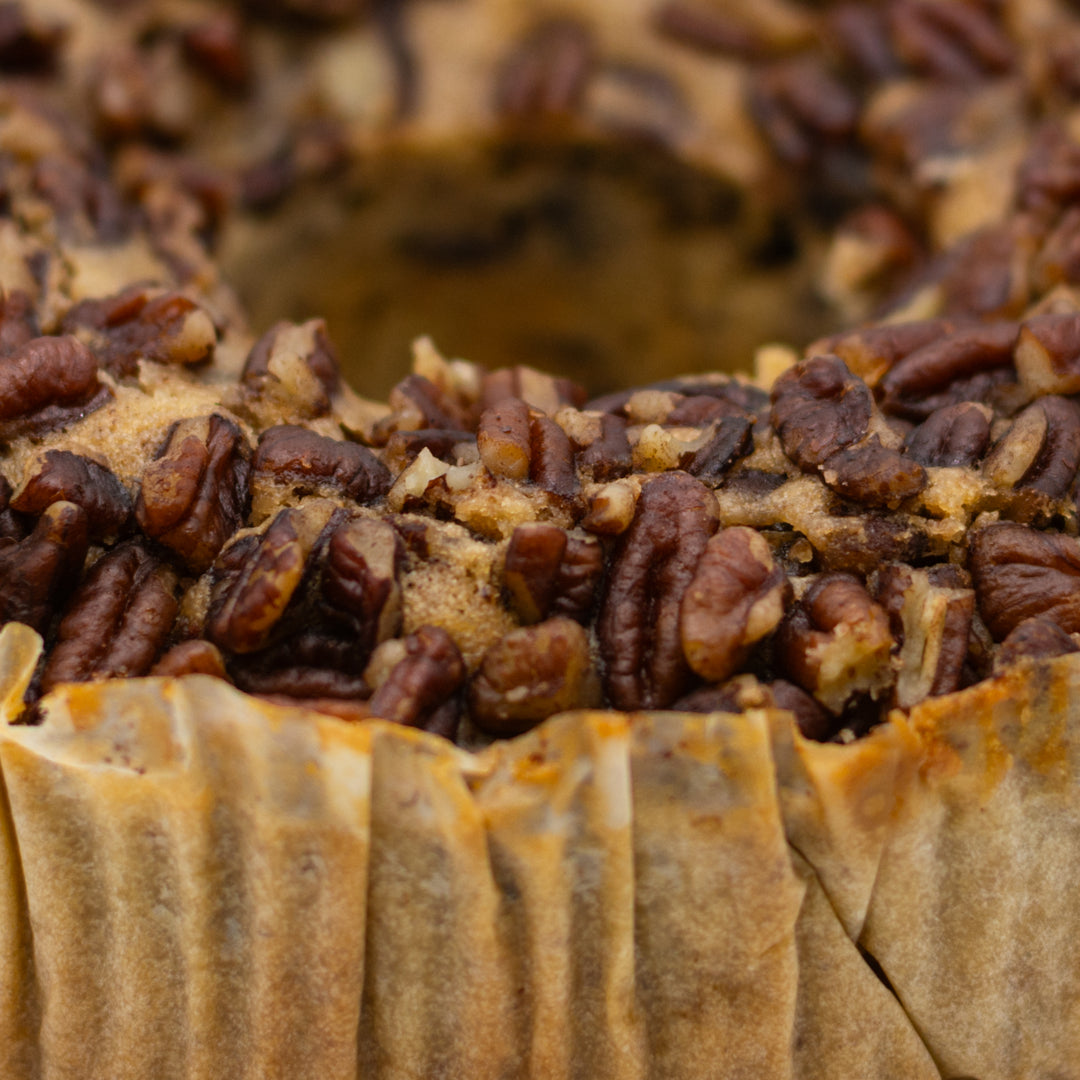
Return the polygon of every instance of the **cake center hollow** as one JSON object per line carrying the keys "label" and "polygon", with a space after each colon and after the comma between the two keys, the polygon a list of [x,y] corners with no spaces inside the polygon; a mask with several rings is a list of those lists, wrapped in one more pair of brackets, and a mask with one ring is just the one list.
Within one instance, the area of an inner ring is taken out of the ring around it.
{"label": "cake center hollow", "polygon": [[297,191],[266,216],[252,215],[233,224],[223,241],[222,265],[251,311],[254,330],[262,332],[275,320],[325,316],[348,380],[374,394],[384,393],[407,372],[412,340],[429,334],[444,352],[494,367],[523,363],[575,378],[595,393],[682,373],[749,369],[756,346],[769,341],[805,342],[833,328],[829,310],[814,291],[814,239],[751,192],[650,146],[496,142],[451,145],[438,151],[388,153],[360,163],[347,174]]}

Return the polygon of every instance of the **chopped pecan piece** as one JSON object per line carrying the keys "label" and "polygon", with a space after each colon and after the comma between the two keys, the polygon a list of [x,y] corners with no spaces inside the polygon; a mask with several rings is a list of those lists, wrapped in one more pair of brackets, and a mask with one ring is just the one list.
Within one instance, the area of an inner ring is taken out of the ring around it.
{"label": "chopped pecan piece", "polygon": [[602,413],[599,419],[600,435],[578,454],[578,465],[585,479],[600,483],[605,483],[625,476],[631,471],[632,465],[631,449],[626,432],[627,426],[625,419],[612,413]]}
{"label": "chopped pecan piece", "polygon": [[63,330],[74,335],[84,331],[106,369],[116,376],[124,377],[136,374],[140,358],[164,363],[190,365],[204,363],[212,358],[217,339],[216,329],[208,313],[192,300],[178,293],[156,291],[137,285],[105,299],[84,301],[74,306],[64,317]]}
{"label": "chopped pecan piece", "polygon": [[460,714],[459,692],[464,683],[466,674],[465,665],[453,640],[443,628],[431,626],[422,626],[404,640],[405,655],[391,670],[388,676],[369,701],[371,715],[433,732],[452,739],[456,731]]}
{"label": "chopped pecan piece", "polygon": [[974,533],[969,546],[969,565],[975,585],[979,612],[996,641],[1002,641],[1024,620],[1038,616],[1045,616],[1067,633],[1080,632],[1080,544],[1069,537],[1043,532],[1021,524],[1001,523],[988,526]]}
{"label": "chopped pecan piece", "polygon": [[963,400],[976,400],[992,385],[993,379],[1008,376],[1020,326],[1015,322],[1003,321],[959,329],[909,353],[884,374],[878,385],[882,407],[887,412],[914,420],[923,420],[941,407]]}
{"label": "chopped pecan piece", "polygon": [[496,107],[501,115],[513,118],[538,118],[572,112],[579,104],[594,63],[592,34],[581,22],[568,18],[558,18],[542,22],[531,31],[506,60],[499,74],[496,92]]}
{"label": "chopped pecan piece", "polygon": [[1011,426],[990,452],[983,465],[983,472],[992,483],[1001,488],[1017,488],[1039,492],[1053,499],[1060,499],[1068,493],[1080,465],[1080,409],[1073,400],[1049,395],[1039,399],[1019,414]]}
{"label": "chopped pecan piece", "polygon": [[975,402],[963,402],[936,410],[920,425],[912,430],[905,440],[904,449],[906,454],[921,465],[929,467],[960,467],[973,465],[983,456],[990,441],[990,423],[992,412],[988,406]]}
{"label": "chopped pecan piece", "polygon": [[460,430],[474,430],[477,419],[462,402],[423,375],[411,374],[394,386],[389,395],[390,415],[376,424],[373,435],[376,445],[384,445],[394,432],[427,429]]}
{"label": "chopped pecan piece", "polygon": [[112,393],[99,381],[97,361],[87,347],[72,336],[34,338],[12,356],[0,357],[0,444],[21,435],[36,434],[65,426],[104,405]]}
{"label": "chopped pecan piece", "polygon": [[241,523],[247,501],[250,470],[247,443],[237,424],[215,413],[208,418],[184,420],[174,425],[143,475],[134,513],[143,532],[170,548],[193,573],[201,573],[209,568],[223,545]]}
{"label": "chopped pecan piece", "polygon": [[753,645],[773,631],[780,622],[791,596],[791,586],[782,568],[774,561],[767,541],[752,528],[734,527],[722,530],[709,539],[681,603],[679,622],[683,650],[688,663],[695,673],[710,681],[719,682],[734,673],[747,658]]}
{"label": "chopped pecan piece", "polygon": [[611,567],[597,626],[601,653],[606,669],[606,692],[616,709],[666,708],[685,690],[691,674],[683,652],[679,626],[679,614],[683,596],[693,577],[710,536],[716,531],[718,512],[713,494],[697,480],[680,471],[660,474],[643,486],[632,524],[620,539]]}
{"label": "chopped pecan piece", "polygon": [[786,672],[834,714],[840,714],[854,695],[866,693],[877,698],[892,682],[891,650],[894,644],[885,610],[873,601],[863,584],[854,575],[830,572],[814,582],[781,625],[776,640],[777,656]]}
{"label": "chopped pecan piece", "polygon": [[771,422],[780,439],[786,454],[802,468],[811,470],[823,464],[830,455],[862,438],[867,432],[872,413],[872,397],[865,383],[851,374],[842,360],[834,356],[819,356],[801,362],[778,378],[772,392]]}
{"label": "chopped pecan piece", "polygon": [[178,609],[175,593],[177,581],[175,573],[136,541],[128,541],[106,554],[91,567],[59,625],[57,640],[47,660],[41,679],[42,690],[47,692],[59,683],[85,681],[97,678],[141,676],[148,672],[168,637]]}
{"label": "chopped pecan piece", "polygon": [[752,450],[752,421],[744,417],[729,416],[720,420],[712,437],[696,452],[685,468],[689,473],[707,483],[717,484],[737,460]]}
{"label": "chopped pecan piece", "polygon": [[928,697],[952,692],[960,688],[974,613],[975,595],[971,589],[953,587],[936,581],[930,572],[898,564],[887,564],[877,574],[875,596],[888,613],[892,632],[900,647],[898,658],[899,668],[895,693],[896,705],[908,709]]}
{"label": "chopped pecan piece", "polygon": [[564,615],[579,621],[587,620],[595,604],[596,593],[603,570],[603,553],[599,543],[591,537],[575,536],[556,526],[544,523],[531,523],[516,528],[508,545],[504,567],[504,577],[514,610],[524,623],[536,623],[552,615]]}
{"label": "chopped pecan piece", "polygon": [[132,514],[132,503],[127,490],[111,470],[92,460],[69,451],[49,450],[44,453],[35,469],[23,482],[10,501],[11,509],[38,516],[51,503],[66,501],[79,505],[85,512],[91,538],[115,537],[125,529]]}
{"label": "chopped pecan piece", "polygon": [[151,675],[163,677],[177,677],[194,674],[208,675],[224,679],[226,675],[224,660],[220,651],[210,642],[200,639],[194,639],[177,644],[163,654],[150,671]]}
{"label": "chopped pecan piece", "polygon": [[994,657],[994,672],[1000,672],[1023,660],[1052,658],[1057,656],[1080,652],[1080,645],[1054,621],[1041,615],[1024,620],[1016,625],[1001,644]]}
{"label": "chopped pecan piece", "polygon": [[340,381],[338,360],[322,319],[314,319],[299,325],[283,322],[276,324],[255,343],[246,360],[241,377],[242,382],[259,396],[268,396],[306,417],[322,416],[329,412],[331,399],[338,389]]}
{"label": "chopped pecan piece", "polygon": [[578,623],[568,618],[559,617],[512,631],[488,649],[469,687],[469,711],[479,727],[493,735],[508,736],[524,732],[553,714],[575,708],[595,707],[600,702],[600,684],[591,662],[588,635]]}
{"label": "chopped pecan piece", "polygon": [[0,625],[10,621],[22,622],[43,633],[51,618],[77,581],[88,551],[88,531],[86,515],[82,508],[70,502],[56,502],[47,507],[30,535],[15,543],[0,544]]}
{"label": "chopped pecan piece", "polygon": [[1015,354],[1015,361],[1021,384],[1033,396],[1045,394],[1074,394],[1080,391],[1080,312],[1040,314],[1026,320],[1021,328]]}
{"label": "chopped pecan piece", "polygon": [[393,477],[401,474],[425,449],[434,457],[449,464],[457,464],[454,448],[464,448],[475,444],[475,437],[471,432],[460,430],[434,429],[422,429],[411,431],[397,431],[390,436],[382,452],[382,461]]}
{"label": "chopped pecan piece", "polygon": [[321,493],[328,488],[362,504],[370,503],[388,492],[391,482],[390,472],[371,450],[358,444],[320,435],[297,425],[277,425],[262,433],[252,464],[255,480],[264,477],[291,485],[294,493],[306,495]]}

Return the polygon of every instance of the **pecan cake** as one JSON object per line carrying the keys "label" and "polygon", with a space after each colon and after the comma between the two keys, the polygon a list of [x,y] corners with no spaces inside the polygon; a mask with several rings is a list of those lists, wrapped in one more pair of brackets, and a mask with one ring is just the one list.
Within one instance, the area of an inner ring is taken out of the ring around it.
{"label": "pecan cake", "polygon": [[262,1078],[1059,1080],[1080,1076],[1080,519],[1080,14],[1058,0],[893,0],[871,5],[729,0],[369,0],[22,0],[0,9],[0,1080]]}

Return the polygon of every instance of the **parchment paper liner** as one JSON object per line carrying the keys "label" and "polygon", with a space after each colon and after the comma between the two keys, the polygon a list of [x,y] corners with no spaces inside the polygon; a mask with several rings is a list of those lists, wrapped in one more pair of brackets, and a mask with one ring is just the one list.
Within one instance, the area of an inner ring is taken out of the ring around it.
{"label": "parchment paper liner", "polygon": [[[11,811],[0,816],[0,865],[4,870],[0,1033],[5,1077],[254,1077],[658,1077],[938,1077],[921,1035],[948,1076],[1067,1075],[1077,1025],[1068,1019],[1079,977],[1067,927],[1077,834],[1072,743],[1079,664],[1067,658],[935,703],[849,747],[819,747],[801,740],[786,714],[761,711],[743,716],[568,714],[475,757],[424,734],[381,723],[356,725],[258,703],[213,679],[147,680],[67,687],[48,699],[43,726],[5,728],[0,753]],[[0,701],[17,702],[36,658],[36,639],[9,627],[0,634]],[[1060,1018],[1066,1033],[1016,1049],[1015,1021],[1026,1007]],[[1027,985],[980,983],[982,970],[1012,972],[1034,934],[1040,942]],[[854,935],[882,965],[919,1032],[855,946]],[[962,932],[973,881],[980,893],[977,942]],[[1018,885],[1001,851],[1042,870]],[[1033,827],[1039,862],[1014,856]],[[965,850],[991,854],[990,872]],[[973,1002],[964,979],[985,988]]]}

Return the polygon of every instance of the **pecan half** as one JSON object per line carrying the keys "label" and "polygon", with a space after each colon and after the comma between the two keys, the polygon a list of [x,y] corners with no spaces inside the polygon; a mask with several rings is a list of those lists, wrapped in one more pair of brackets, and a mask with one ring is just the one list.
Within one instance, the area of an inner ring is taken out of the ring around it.
{"label": "pecan half", "polygon": [[42,632],[46,629],[51,617],[77,581],[88,551],[88,530],[85,512],[72,502],[56,502],[46,508],[31,534],[20,541],[0,546],[0,624],[12,621],[22,622]]}
{"label": "pecan half", "polygon": [[71,336],[34,338],[13,355],[0,358],[0,444],[21,435],[37,434],[70,424],[105,404],[112,393],[99,381],[97,361],[86,346]]}
{"label": "pecan half", "polygon": [[1001,641],[1024,620],[1043,615],[1067,633],[1080,632],[1080,544],[1069,537],[1043,532],[1021,524],[1002,523],[988,526],[975,533],[969,544],[969,565],[975,585],[979,612],[996,641]]}
{"label": "pecan half", "polygon": [[178,293],[153,290],[137,285],[105,299],[81,301],[67,312],[62,323],[65,332],[76,334],[83,331],[103,364],[112,374],[122,377],[137,374],[139,360],[143,358],[163,363],[190,365],[204,363],[212,358],[217,339],[216,329],[208,313],[192,300]]}
{"label": "pecan half", "polygon": [[1004,321],[960,329],[911,352],[884,374],[877,387],[884,411],[913,420],[923,420],[941,407],[963,400],[978,400],[997,379],[1008,377],[1020,328],[1016,322]]}
{"label": "pecan half", "polygon": [[597,625],[601,654],[606,667],[605,690],[616,709],[667,708],[685,689],[691,673],[683,652],[678,618],[683,596],[693,577],[710,536],[716,531],[718,512],[714,496],[701,482],[681,472],[662,473],[644,485],[630,527],[617,544]]}
{"label": "pecan half", "polygon": [[904,452],[917,463],[929,467],[960,467],[973,465],[983,456],[990,441],[990,421],[993,413],[988,406],[975,402],[963,402],[936,410],[905,438]]}
{"label": "pecan half", "polygon": [[511,631],[486,651],[478,671],[471,682],[468,695],[470,714],[479,727],[493,735],[510,736],[526,731],[553,714],[571,709],[597,706],[600,701],[600,683],[592,666],[587,632],[574,620],[557,617],[535,625]]}
{"label": "pecan half", "polygon": [[132,514],[132,503],[127,490],[111,470],[90,459],[68,451],[50,450],[44,453],[36,470],[26,477],[11,499],[10,506],[17,511],[37,515],[53,502],[68,501],[81,506],[85,513],[91,538],[115,537],[124,530]]}
{"label": "pecan half", "polygon": [[531,407],[548,415],[554,415],[561,406],[581,407],[587,396],[583,387],[569,379],[550,375],[525,365],[518,365],[512,368],[500,368],[482,375],[480,402],[483,409],[491,408],[510,396],[519,398]]}
{"label": "pecan half", "polygon": [[1080,408],[1070,399],[1049,395],[1039,399],[1020,413],[988,455],[983,465],[984,475],[997,486],[1006,489],[1015,488],[1040,492],[1052,499],[1060,499],[1068,493],[1080,465]]}
{"label": "pecan half", "polygon": [[813,354],[825,353],[834,354],[844,361],[851,373],[862,379],[871,387],[876,386],[882,375],[909,354],[942,338],[956,329],[954,320],[933,319],[901,323],[890,323],[841,332],[813,343],[810,348]]}
{"label": "pecan half", "polygon": [[282,510],[260,536],[247,536],[223,552],[216,566],[211,602],[206,621],[206,636],[227,651],[244,654],[253,652],[265,646],[301,583],[308,559],[330,515],[329,510],[322,507]]}
{"label": "pecan half", "polygon": [[830,455],[862,438],[867,432],[872,413],[872,397],[866,384],[851,374],[842,360],[834,356],[819,356],[801,362],[782,374],[777,380],[772,391],[771,421],[786,454],[802,468],[811,470],[823,464]]}
{"label": "pecan half", "polygon": [[906,499],[920,492],[927,485],[927,475],[921,465],[892,448],[881,445],[878,435],[874,435],[856,445],[843,448],[828,457],[821,467],[822,476],[828,486],[847,498],[870,506],[896,508]]}
{"label": "pecan half", "polygon": [[594,49],[591,31],[578,20],[559,18],[542,22],[531,31],[509,56],[499,72],[496,93],[496,108],[501,115],[514,118],[534,118],[569,113],[579,104],[594,63]]}
{"label": "pecan half", "polygon": [[272,327],[253,346],[245,362],[240,381],[259,397],[268,397],[305,417],[323,416],[329,412],[331,399],[339,388],[340,378],[336,352],[327,334],[324,320],[314,319],[299,325],[281,322]]}
{"label": "pecan half", "polygon": [[1014,46],[1006,33],[980,5],[965,3],[937,3],[924,0],[900,0],[887,10],[896,52],[910,65],[920,71],[953,82],[976,82],[991,75],[1001,74],[1011,69],[1017,59]]}
{"label": "pecan half", "polygon": [[173,551],[190,571],[200,574],[209,568],[223,545],[241,523],[248,497],[249,464],[247,443],[237,424],[215,413],[207,418],[184,420],[174,425],[143,475],[134,510],[141,530]]}
{"label": "pecan half", "polygon": [[358,519],[344,524],[334,530],[327,545],[321,588],[323,597],[334,611],[350,616],[346,631],[355,648],[355,663],[361,667],[378,643],[395,636],[400,630],[402,618],[402,596],[399,576],[404,558],[404,543],[390,523],[375,519]]}
{"label": "pecan half", "polygon": [[504,578],[512,606],[523,623],[535,623],[554,615],[563,615],[582,622],[586,621],[594,608],[596,595],[603,570],[603,550],[593,537],[575,536],[556,526],[544,523],[529,523],[515,529],[508,544],[504,566]]}
{"label": "pecan half", "polygon": [[891,650],[894,644],[886,612],[871,597],[861,582],[851,574],[830,572],[814,582],[781,625],[776,638],[777,657],[786,672],[834,714],[839,714],[855,695],[865,693],[878,697],[892,682]]}
{"label": "pecan half", "polygon": [[774,561],[767,541],[752,528],[734,527],[722,530],[709,539],[693,577],[682,598],[679,621],[683,651],[690,666],[697,674],[710,681],[722,681],[735,672],[747,658],[753,645],[773,631],[780,622],[791,596],[791,586],[782,568]]}
{"label": "pecan half", "polygon": [[566,498],[574,497],[580,489],[569,439],[561,427],[547,416],[531,414],[528,404],[518,398],[508,397],[481,414],[477,435],[477,447],[485,467],[494,475],[517,481],[529,479],[553,494]]}
{"label": "pecan half", "polygon": [[371,450],[358,444],[320,435],[302,427],[291,425],[277,425],[262,433],[252,464],[254,479],[267,478],[279,483],[287,483],[298,495],[325,494],[328,488],[362,504],[369,503],[387,493],[391,483],[390,472]]}
{"label": "pecan half", "polygon": [[994,672],[1000,672],[1023,660],[1052,658],[1057,656],[1080,652],[1080,647],[1075,640],[1051,619],[1041,616],[1037,616],[1025,620],[1015,626],[1002,643],[994,657]]}
{"label": "pecan half", "polygon": [[70,605],[59,626],[57,639],[44,668],[40,685],[45,693],[61,682],[77,682],[100,678],[146,675],[168,637],[178,609],[175,593],[177,581],[175,573],[136,541],[128,541],[103,556],[91,568],[73,596]]}
{"label": "pecan half", "polygon": [[453,640],[443,628],[431,626],[422,626],[404,640],[405,655],[393,668],[368,703],[371,715],[437,733],[452,739],[456,731],[460,715],[459,693],[466,676],[465,665]]}
{"label": "pecan half", "polygon": [[599,435],[578,454],[577,464],[584,478],[593,482],[604,483],[626,476],[632,469],[632,456],[627,434],[627,425],[625,419],[612,413],[602,413],[599,419]]}

